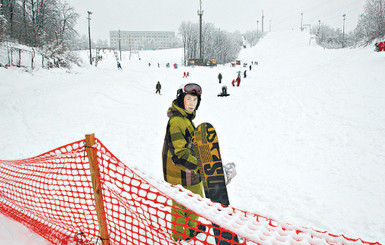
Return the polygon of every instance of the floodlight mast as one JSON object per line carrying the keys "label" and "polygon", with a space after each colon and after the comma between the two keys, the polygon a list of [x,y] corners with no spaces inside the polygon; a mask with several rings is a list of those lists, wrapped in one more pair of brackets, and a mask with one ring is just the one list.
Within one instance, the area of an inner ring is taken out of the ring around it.
{"label": "floodlight mast", "polygon": [[199,22],[200,26],[199,39],[200,53],[199,58],[202,59],[203,59],[203,49],[202,32],[202,18],[204,10],[203,12],[202,7],[202,0],[200,0],[200,10],[197,11],[197,13],[199,16]]}
{"label": "floodlight mast", "polygon": [[88,27],[89,41],[89,45],[90,59],[90,63],[92,66],[92,58],[91,45],[91,41],[90,26],[90,20],[91,20],[90,16],[92,13],[91,11],[87,11],[88,15]]}

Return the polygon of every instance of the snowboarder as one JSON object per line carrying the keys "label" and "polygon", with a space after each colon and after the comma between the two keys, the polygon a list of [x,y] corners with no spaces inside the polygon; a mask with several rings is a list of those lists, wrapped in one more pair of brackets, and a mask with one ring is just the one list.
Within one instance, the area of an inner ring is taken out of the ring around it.
{"label": "snowboarder", "polygon": [[246,74],[247,70],[245,70],[244,73],[244,78],[248,77],[247,76]]}
{"label": "snowboarder", "polygon": [[[163,172],[165,181],[173,185],[181,185],[185,188],[203,197],[203,187],[198,169],[198,165],[197,159],[193,154],[191,149],[192,143],[192,137],[195,127],[192,121],[195,118],[196,112],[200,105],[202,90],[198,84],[192,83],[188,83],[180,87],[177,91],[177,95],[167,113],[169,120],[167,126],[162,153],[163,167]],[[171,220],[172,236],[175,241],[182,240],[189,240],[196,235],[195,230],[205,231],[205,226],[197,224],[199,216],[190,211],[186,208],[173,201],[173,207],[171,211],[172,216]]]}
{"label": "snowboarder", "polygon": [[219,84],[221,84],[222,76],[222,74],[220,72],[218,76]]}
{"label": "snowboarder", "polygon": [[226,97],[230,95],[230,94],[227,93],[227,86],[222,86],[222,91],[219,95],[218,93],[218,97]]}
{"label": "snowboarder", "polygon": [[160,92],[159,93],[160,96],[161,94],[161,85],[159,81],[158,81],[156,85],[156,93]]}

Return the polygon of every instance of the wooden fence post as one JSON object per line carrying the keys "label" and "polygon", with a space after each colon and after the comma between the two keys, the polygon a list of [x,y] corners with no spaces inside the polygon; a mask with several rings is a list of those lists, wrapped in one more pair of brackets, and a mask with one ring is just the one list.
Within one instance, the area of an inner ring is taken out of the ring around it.
{"label": "wooden fence post", "polygon": [[100,235],[102,240],[102,244],[110,245],[108,229],[106,220],[106,216],[105,211],[101,185],[100,180],[100,174],[99,167],[97,159],[97,152],[95,148],[92,147],[95,145],[95,137],[93,133],[85,135],[86,139],[86,148],[88,156],[91,173],[92,184],[94,193],[95,203],[97,213]]}

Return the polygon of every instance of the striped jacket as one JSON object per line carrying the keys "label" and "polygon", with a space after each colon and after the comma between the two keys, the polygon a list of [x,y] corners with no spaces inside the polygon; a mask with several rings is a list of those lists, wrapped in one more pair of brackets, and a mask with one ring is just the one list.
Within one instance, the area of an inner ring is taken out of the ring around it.
{"label": "striped jacket", "polygon": [[174,185],[180,184],[183,186],[188,186],[195,185],[201,182],[200,176],[197,167],[197,160],[193,153],[191,148],[192,142],[192,137],[195,127],[192,121],[195,117],[195,110],[192,114],[176,105],[176,101],[174,101],[169,109],[167,113],[169,120],[167,126],[162,155],[164,179],[167,182]]}

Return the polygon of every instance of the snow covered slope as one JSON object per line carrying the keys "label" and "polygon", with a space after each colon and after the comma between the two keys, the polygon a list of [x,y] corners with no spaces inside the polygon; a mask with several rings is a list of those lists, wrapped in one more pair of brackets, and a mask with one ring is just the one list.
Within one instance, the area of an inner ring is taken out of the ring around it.
{"label": "snow covered slope", "polygon": [[[385,86],[384,53],[374,53],[371,47],[365,48],[337,50],[326,50],[309,42],[309,34],[293,31],[267,34],[255,47],[242,50],[239,58],[244,62],[258,61],[247,74],[240,87],[230,86],[238,71],[243,72],[246,68],[226,65],[213,68],[194,67],[165,68],[166,63],[182,63],[183,49],[140,52],[140,59],[134,53],[129,61],[129,52],[123,52],[122,70],[117,70],[113,53],[105,53],[97,68],[86,65],[69,73],[63,70],[39,70],[31,74],[15,69],[0,69],[0,159],[19,159],[34,156],[70,142],[83,138],[86,133],[92,132],[121,160],[128,165],[137,167],[161,180],[161,150],[167,121],[166,112],[172,101],[180,84],[184,82],[196,82],[203,86],[202,102],[194,123],[210,122],[216,127],[221,147],[222,158],[227,162],[233,161],[237,164],[238,174],[229,187],[229,195],[232,206],[262,214],[284,222],[345,235],[349,237],[385,243],[385,153]],[[227,85],[230,96],[226,98],[217,97],[223,85]],[[155,95],[155,85],[158,80],[162,85],[162,95]],[[10,240],[18,237],[5,237],[13,232],[0,230],[0,236]],[[219,71],[223,76],[223,83],[219,84],[217,78]],[[182,78],[184,71],[189,71],[191,76],[187,79]],[[87,64],[87,54],[83,53],[84,59]]]}

